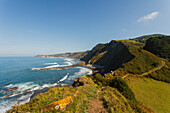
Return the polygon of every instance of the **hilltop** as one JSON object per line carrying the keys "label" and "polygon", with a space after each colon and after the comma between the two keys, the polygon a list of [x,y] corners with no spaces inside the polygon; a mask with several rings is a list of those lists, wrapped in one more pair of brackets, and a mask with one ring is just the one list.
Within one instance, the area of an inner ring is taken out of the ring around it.
{"label": "hilltop", "polygon": [[69,58],[80,59],[88,53],[90,51],[87,51],[83,52],[76,52],[70,53],[72,52],[64,53],[57,54],[49,55],[38,55],[35,57],[58,57]]}
{"label": "hilltop", "polygon": [[[39,95],[35,97],[29,102],[27,104],[16,106],[8,112],[49,112],[88,112],[92,113],[105,112],[125,112],[129,113],[134,112],[150,112],[148,113],[157,112],[162,113],[166,112],[170,112],[169,106],[170,84],[170,66],[169,59],[170,55],[169,50],[170,45],[169,40],[169,36],[157,34],[155,35],[149,35],[136,38],[128,40],[113,40],[108,43],[104,44],[97,44],[92,50],[84,52],[70,53],[52,55],[52,57],[68,57],[75,58],[79,59],[87,64],[101,66],[104,68],[100,68],[92,75],[87,75],[76,79],[72,86],[67,86],[55,88],[50,89],[48,92]],[[55,109],[55,105],[57,108]]]}

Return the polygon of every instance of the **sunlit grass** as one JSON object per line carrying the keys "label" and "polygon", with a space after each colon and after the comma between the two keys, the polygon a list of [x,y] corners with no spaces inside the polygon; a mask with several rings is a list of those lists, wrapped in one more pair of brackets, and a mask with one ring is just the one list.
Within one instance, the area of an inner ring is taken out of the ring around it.
{"label": "sunlit grass", "polygon": [[142,103],[147,107],[154,111],[154,112],[159,113],[170,113],[170,84],[168,83],[163,82],[154,80],[154,79],[149,78],[133,77],[127,77],[128,81],[127,82],[134,93],[136,97],[137,100]]}

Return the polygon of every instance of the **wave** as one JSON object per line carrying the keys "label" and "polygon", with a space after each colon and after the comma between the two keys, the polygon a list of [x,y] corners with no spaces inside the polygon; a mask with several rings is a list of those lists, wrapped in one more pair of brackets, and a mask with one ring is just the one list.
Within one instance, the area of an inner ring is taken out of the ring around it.
{"label": "wave", "polygon": [[4,87],[11,87],[13,85],[11,84],[8,85]]}
{"label": "wave", "polygon": [[68,65],[72,65],[77,63],[74,59],[70,58],[66,58],[64,59],[66,64]]}
{"label": "wave", "polygon": [[60,67],[60,65],[56,64],[58,65],[53,65],[45,67],[43,68],[51,68],[56,67]]}
{"label": "wave", "polygon": [[11,106],[13,106],[17,104],[19,100],[20,103],[18,104],[20,105],[24,104],[30,101],[30,98],[34,92],[32,92],[34,91],[30,92],[24,95],[21,95],[17,98],[13,98],[13,97],[6,99],[1,100],[0,103],[0,109],[2,113],[4,113],[11,109]]}
{"label": "wave", "polygon": [[54,63],[46,63],[43,65],[48,65],[55,64],[59,64],[56,62],[52,62]]}
{"label": "wave", "polygon": [[[26,93],[22,92],[24,93],[18,93],[20,94],[14,93],[14,95],[7,97],[9,98],[5,98],[2,100],[0,100],[0,109],[4,111],[1,112],[4,112],[12,108],[10,106],[16,105],[15,104],[19,101],[20,101],[20,105],[23,104],[24,104],[30,101],[30,97],[33,95],[35,90],[40,90],[47,87],[50,87],[55,86],[60,84],[58,83],[65,81],[66,79],[68,80],[72,80],[70,81],[74,80],[80,76],[83,76],[87,74],[92,74],[92,70],[84,67],[74,67],[77,68],[81,69],[79,71],[79,72],[74,73],[74,75],[73,76],[69,76],[69,73],[68,73],[61,79],[57,82],[53,84],[45,84],[41,86],[32,82],[21,83],[17,84],[10,84],[4,87],[10,88],[13,87],[18,87],[17,92],[21,92],[29,89],[32,89],[30,90]],[[61,84],[62,86],[67,84]]]}
{"label": "wave", "polygon": [[72,63],[70,62],[65,62],[67,65],[68,66],[72,65]]}
{"label": "wave", "polygon": [[74,68],[79,68],[80,70],[80,71],[75,73],[74,75],[69,77],[68,80],[74,80],[80,76],[83,76],[87,74],[92,74],[92,70],[84,67],[76,67]]}
{"label": "wave", "polygon": [[13,85],[11,86],[14,87],[18,87],[18,91],[19,91],[21,92],[29,89],[34,90],[42,88],[41,87],[41,86],[32,82],[27,82],[25,83],[21,83]]}
{"label": "wave", "polygon": [[42,85],[41,89],[51,87],[58,85],[57,83],[52,84],[48,83],[50,84],[46,84]]}
{"label": "wave", "polygon": [[2,113],[4,113],[11,109],[11,106],[15,105],[16,103],[17,105],[17,100],[10,100],[12,99],[8,100],[0,101],[0,109]]}
{"label": "wave", "polygon": [[[32,82],[25,82],[27,83],[22,83],[16,84],[12,85],[14,84],[10,84],[10,87],[8,84],[8,88],[12,88],[17,87],[17,90],[15,90],[9,93],[8,91],[2,90],[4,91],[0,94],[6,95],[0,98],[12,97],[22,94],[26,92],[31,92],[32,91],[41,89],[41,86],[37,84],[35,84]],[[6,85],[5,87],[7,87]]]}
{"label": "wave", "polygon": [[[65,76],[56,83],[52,84],[45,84],[41,87],[43,88],[52,87],[58,85],[59,85],[59,83],[67,79],[67,78],[69,74],[68,72]],[[65,84],[60,84],[63,85],[67,85]]]}
{"label": "wave", "polygon": [[68,72],[66,75],[67,76],[65,76],[60,80],[56,83],[58,83],[63,81],[66,80],[69,74]]}
{"label": "wave", "polygon": [[[65,60],[64,65],[60,65],[56,62],[50,63],[45,63],[45,65],[50,65],[50,66],[42,67],[43,68],[50,68],[63,67],[72,65],[76,63],[76,62],[73,61],[75,60],[68,58],[63,59]],[[42,68],[33,68],[30,70],[40,70]],[[49,64],[54,64],[56,65],[51,65]]]}
{"label": "wave", "polygon": [[[13,97],[25,93],[25,90],[26,92],[31,92],[31,91],[40,90],[44,88],[51,87],[58,85],[61,82],[67,79],[68,76],[70,74],[68,73],[61,79],[58,82],[52,84],[49,83],[49,84],[45,84],[41,86],[32,82],[20,83],[19,84],[14,84],[14,85],[13,84],[8,85],[8,88],[13,88],[13,87],[17,87],[18,89],[12,92],[9,94],[9,92],[2,91],[4,92],[3,94],[5,95],[9,95],[9,96],[7,96],[7,97]],[[3,96],[2,98],[6,98],[6,96]],[[7,87],[6,85],[5,87]],[[12,94],[11,96],[10,94]]]}

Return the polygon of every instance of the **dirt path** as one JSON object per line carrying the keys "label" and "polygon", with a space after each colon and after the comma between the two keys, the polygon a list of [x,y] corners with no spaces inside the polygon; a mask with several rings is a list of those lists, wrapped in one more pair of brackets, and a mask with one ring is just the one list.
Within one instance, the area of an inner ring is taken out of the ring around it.
{"label": "dirt path", "polygon": [[[160,69],[164,66],[165,66],[165,63],[162,59],[162,65],[154,68],[150,70],[149,71],[144,73],[140,75],[136,75],[135,73],[135,76],[144,76],[156,71]],[[123,79],[130,75],[134,76],[134,74],[128,74],[130,73],[127,74],[122,77]]]}
{"label": "dirt path", "polygon": [[97,95],[98,95],[94,100],[90,100],[89,105],[89,107],[88,112],[91,113],[107,113],[106,109],[104,107],[103,102],[99,96],[99,92],[101,91],[97,91]]}

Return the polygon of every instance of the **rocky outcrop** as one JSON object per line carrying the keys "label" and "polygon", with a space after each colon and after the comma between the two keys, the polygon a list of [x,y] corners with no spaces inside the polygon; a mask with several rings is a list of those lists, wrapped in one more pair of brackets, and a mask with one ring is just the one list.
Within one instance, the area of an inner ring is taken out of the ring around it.
{"label": "rocky outcrop", "polygon": [[18,87],[13,87],[11,88],[5,89],[5,91],[10,92],[14,91],[18,89]]}
{"label": "rocky outcrop", "polygon": [[71,67],[84,66],[85,66],[85,62],[82,61],[81,63],[68,66],[60,67],[56,67],[42,68],[35,68],[31,70],[48,70],[61,69],[66,69]]}
{"label": "rocky outcrop", "polygon": [[110,43],[104,44],[99,44],[94,47],[88,54],[81,59],[82,60],[86,62],[87,63],[103,66],[104,66],[104,69],[101,70],[102,73],[105,73],[116,70],[117,69],[123,64],[132,60],[134,57],[129,51],[127,46],[121,42],[113,41],[113,39]]}

